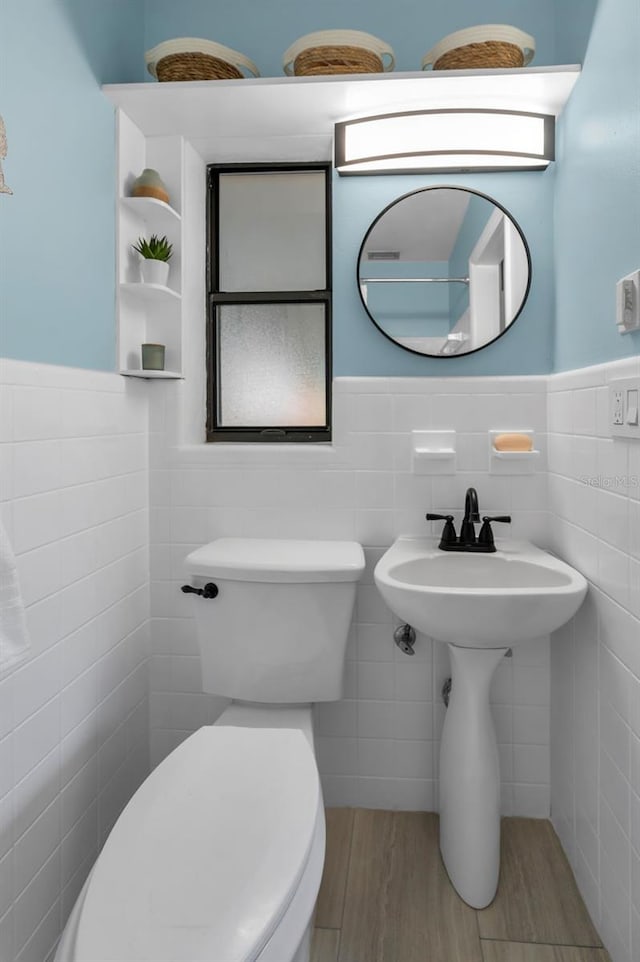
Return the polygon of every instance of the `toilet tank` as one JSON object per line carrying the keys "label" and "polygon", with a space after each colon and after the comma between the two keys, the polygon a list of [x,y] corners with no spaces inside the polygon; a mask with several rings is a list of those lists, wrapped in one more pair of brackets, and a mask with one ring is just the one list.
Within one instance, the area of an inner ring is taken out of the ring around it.
{"label": "toilet tank", "polygon": [[219,590],[215,598],[192,596],[201,656],[203,690],[235,699],[268,703],[296,703],[337,700],[341,697],[346,646],[355,601],[356,585],[365,567],[362,547],[355,542],[263,539],[222,538],[201,547],[187,556],[184,562],[194,588],[213,582]]}

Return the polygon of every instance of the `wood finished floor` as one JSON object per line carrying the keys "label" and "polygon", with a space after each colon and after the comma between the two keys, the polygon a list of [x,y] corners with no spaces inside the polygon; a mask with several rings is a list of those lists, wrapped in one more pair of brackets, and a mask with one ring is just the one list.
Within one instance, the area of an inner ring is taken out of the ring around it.
{"label": "wood finished floor", "polygon": [[325,869],[317,904],[311,962],[610,962],[577,889],[572,873],[550,822],[512,817],[502,821],[501,877],[497,896],[489,908],[477,912],[465,904],[452,888],[438,852],[438,815],[358,809],[328,809]]}

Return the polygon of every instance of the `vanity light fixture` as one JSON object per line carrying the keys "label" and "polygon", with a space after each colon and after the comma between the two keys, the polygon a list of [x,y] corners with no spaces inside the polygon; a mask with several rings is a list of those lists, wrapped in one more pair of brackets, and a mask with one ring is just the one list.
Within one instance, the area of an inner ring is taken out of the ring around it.
{"label": "vanity light fixture", "polygon": [[394,113],[339,122],[335,126],[335,165],[340,175],[416,172],[527,170],[545,169],[554,158],[555,130],[555,116],[547,114],[505,110],[455,108]]}

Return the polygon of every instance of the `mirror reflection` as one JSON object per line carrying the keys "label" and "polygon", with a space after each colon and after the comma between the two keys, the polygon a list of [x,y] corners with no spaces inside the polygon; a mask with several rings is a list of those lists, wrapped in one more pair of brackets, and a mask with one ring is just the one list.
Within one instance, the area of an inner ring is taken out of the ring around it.
{"label": "mirror reflection", "polygon": [[384,210],[372,224],[362,244],[358,265],[358,282],[362,301],[371,318],[383,334],[405,349],[430,356],[462,355],[479,350],[501,336],[515,320],[524,305],[530,287],[530,259],[527,245],[519,227],[501,205],[484,195],[463,188],[433,187],[415,191],[400,198]]}

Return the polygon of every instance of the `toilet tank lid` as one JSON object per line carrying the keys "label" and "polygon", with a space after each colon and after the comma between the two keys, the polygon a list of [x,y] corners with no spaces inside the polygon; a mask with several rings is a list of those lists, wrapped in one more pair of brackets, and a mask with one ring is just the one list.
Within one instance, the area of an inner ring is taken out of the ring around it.
{"label": "toilet tank lid", "polygon": [[250,962],[261,952],[289,906],[309,859],[321,805],[321,795],[314,755],[302,731],[207,726],[189,737],[154,770],[129,802],[109,836],[92,872],[78,926],[75,958],[93,962],[176,962]]}
{"label": "toilet tank lid", "polygon": [[191,574],[237,581],[252,581],[277,583],[312,582],[339,582],[360,580],[365,564],[363,549],[359,543],[351,541],[297,540],[236,538],[220,538],[195,550],[185,558],[185,567]]}

